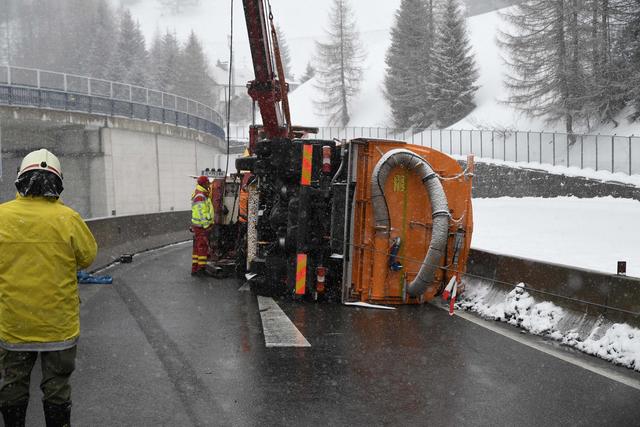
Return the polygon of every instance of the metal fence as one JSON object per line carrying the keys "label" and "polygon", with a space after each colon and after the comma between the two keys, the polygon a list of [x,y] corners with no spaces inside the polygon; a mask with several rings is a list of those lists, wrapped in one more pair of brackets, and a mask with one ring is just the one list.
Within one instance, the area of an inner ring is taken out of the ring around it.
{"label": "metal fence", "polygon": [[83,112],[94,114],[125,117],[185,127],[209,133],[224,138],[223,120],[220,114],[210,107],[199,102],[172,94],[138,86],[75,75],[5,65],[0,67],[0,104]]}
{"label": "metal fence", "polygon": [[[396,129],[376,127],[325,127],[319,129],[318,139],[341,139],[372,138],[397,140],[433,148],[451,155],[463,155],[473,154],[477,157],[506,161],[534,163],[622,173],[630,175],[640,174],[640,136],[596,135],[522,131],[484,130],[452,130],[428,129],[421,131],[400,131]],[[231,129],[231,138],[240,139],[248,139],[248,127],[239,127]]]}

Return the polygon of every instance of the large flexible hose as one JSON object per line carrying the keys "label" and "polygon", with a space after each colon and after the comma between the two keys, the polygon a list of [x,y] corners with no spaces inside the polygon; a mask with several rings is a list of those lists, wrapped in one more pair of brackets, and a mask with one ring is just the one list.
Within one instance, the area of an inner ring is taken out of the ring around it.
{"label": "large flexible hose", "polygon": [[395,168],[400,166],[417,173],[424,185],[430,197],[433,222],[432,235],[430,245],[422,265],[416,277],[407,287],[407,292],[410,296],[415,297],[422,295],[429,284],[433,282],[436,271],[444,254],[448,236],[449,220],[450,215],[446,196],[438,176],[428,162],[417,154],[405,149],[396,149],[386,152],[376,165],[373,172],[371,181],[372,197],[376,234],[380,233],[388,236],[390,232],[390,215],[384,192],[384,185],[391,171]]}

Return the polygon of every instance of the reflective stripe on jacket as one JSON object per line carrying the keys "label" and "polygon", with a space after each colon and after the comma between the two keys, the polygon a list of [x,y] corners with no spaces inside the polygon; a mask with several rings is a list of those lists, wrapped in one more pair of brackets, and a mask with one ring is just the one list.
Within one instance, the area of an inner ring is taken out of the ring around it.
{"label": "reflective stripe on jacket", "polygon": [[19,195],[15,200],[0,205],[0,347],[11,350],[35,351],[42,350],[60,350],[74,346],[80,333],[79,316],[79,300],[76,270],[88,267],[93,261],[98,250],[94,237],[78,213],[62,204],[59,200],[41,197],[23,197]]}
{"label": "reflective stripe on jacket", "polygon": [[192,195],[191,201],[192,211],[192,225],[199,227],[207,228],[213,224],[214,212],[212,201],[208,196],[208,192],[204,187],[197,185],[196,189]]}

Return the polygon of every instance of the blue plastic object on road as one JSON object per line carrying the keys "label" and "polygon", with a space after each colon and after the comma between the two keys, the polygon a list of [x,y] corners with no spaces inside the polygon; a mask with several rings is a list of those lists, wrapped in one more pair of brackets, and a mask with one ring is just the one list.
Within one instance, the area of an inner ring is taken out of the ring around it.
{"label": "blue plastic object on road", "polygon": [[112,276],[107,275],[99,276],[95,276],[90,274],[83,271],[78,271],[77,275],[78,283],[83,284],[112,284],[113,282]]}

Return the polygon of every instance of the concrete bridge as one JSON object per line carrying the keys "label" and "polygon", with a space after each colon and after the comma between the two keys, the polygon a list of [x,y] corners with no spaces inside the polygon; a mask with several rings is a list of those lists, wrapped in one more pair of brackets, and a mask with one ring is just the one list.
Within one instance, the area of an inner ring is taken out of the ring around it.
{"label": "concrete bridge", "polygon": [[[23,156],[31,150],[44,147],[56,153],[61,159],[65,175],[64,201],[87,218],[171,211],[187,209],[194,181],[189,177],[206,168],[224,168],[226,163],[226,145],[222,117],[215,110],[196,101],[146,88],[85,77],[39,70],[5,66],[0,66],[0,144],[2,155],[0,166],[0,202],[14,197],[15,172]],[[240,143],[232,146],[232,153],[240,153],[244,150]]]}

